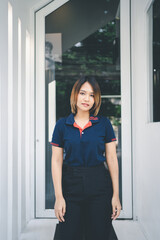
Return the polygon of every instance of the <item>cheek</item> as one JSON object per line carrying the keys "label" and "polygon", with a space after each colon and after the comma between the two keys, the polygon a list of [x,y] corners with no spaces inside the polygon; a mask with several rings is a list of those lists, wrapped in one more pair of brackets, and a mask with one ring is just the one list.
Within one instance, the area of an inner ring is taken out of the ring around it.
{"label": "cheek", "polygon": [[95,100],[94,102],[94,98],[91,99],[92,104],[94,104]]}
{"label": "cheek", "polygon": [[82,98],[81,95],[78,95],[77,98],[77,104],[79,101],[80,103]]}

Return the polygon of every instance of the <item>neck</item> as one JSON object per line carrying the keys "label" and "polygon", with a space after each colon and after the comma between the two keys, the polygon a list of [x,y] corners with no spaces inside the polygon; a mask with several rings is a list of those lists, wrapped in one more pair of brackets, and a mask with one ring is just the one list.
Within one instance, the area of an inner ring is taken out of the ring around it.
{"label": "neck", "polygon": [[77,115],[75,115],[77,119],[81,119],[84,120],[89,119],[90,115],[89,111],[86,112],[82,111],[79,110],[76,114]]}

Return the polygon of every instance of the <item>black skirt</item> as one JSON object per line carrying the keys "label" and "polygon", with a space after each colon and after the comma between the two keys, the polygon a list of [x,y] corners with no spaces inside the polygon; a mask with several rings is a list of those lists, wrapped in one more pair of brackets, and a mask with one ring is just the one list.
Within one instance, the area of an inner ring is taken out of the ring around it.
{"label": "black skirt", "polygon": [[112,184],[111,178],[109,172],[105,167],[104,163],[97,166],[87,167],[67,166],[63,164],[62,173],[62,188],[63,196],[66,202],[66,212],[64,216],[65,222],[59,222],[56,226],[55,232],[53,240],[98,240],[96,239],[105,240],[116,240],[118,239],[113,228],[111,216],[112,212],[112,208],[111,201],[113,193]]}

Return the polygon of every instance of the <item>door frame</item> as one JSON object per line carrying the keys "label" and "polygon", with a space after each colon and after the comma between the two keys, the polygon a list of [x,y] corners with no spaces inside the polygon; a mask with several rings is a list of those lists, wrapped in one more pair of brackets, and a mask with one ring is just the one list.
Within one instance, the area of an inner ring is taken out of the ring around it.
{"label": "door frame", "polygon": [[[132,218],[132,149],[132,145],[131,141],[132,137],[132,125],[131,116],[132,110],[131,105],[132,107],[131,101],[132,97],[131,90],[131,47],[130,40],[131,36],[130,31],[130,0],[120,0],[120,34],[121,78],[121,115],[122,123],[121,127],[122,145],[122,191],[122,196],[123,208],[119,217],[120,218]],[[36,81],[36,184],[36,217],[40,217],[44,218],[55,217],[54,210],[50,209],[45,209],[45,140],[45,90],[44,92],[45,84],[45,17],[52,12],[70,0],[55,0],[43,8],[36,12]],[[56,120],[54,115],[55,122]]]}
{"label": "door frame", "polygon": [[44,92],[45,86],[45,17],[49,14],[57,9],[70,0],[55,0],[43,8],[36,12],[36,67],[36,184],[36,217],[48,218],[49,217],[56,217],[53,209],[45,209],[45,152],[45,90]]}

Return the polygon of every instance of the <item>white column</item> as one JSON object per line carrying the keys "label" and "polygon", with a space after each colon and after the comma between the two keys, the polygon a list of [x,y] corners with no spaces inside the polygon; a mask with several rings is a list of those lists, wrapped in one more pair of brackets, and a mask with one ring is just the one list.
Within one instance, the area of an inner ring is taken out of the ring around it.
{"label": "white column", "polygon": [[13,20],[12,7],[10,3],[8,3],[8,200],[8,238],[6,239],[11,240],[12,238],[12,213],[13,205],[12,207],[13,201]]}

